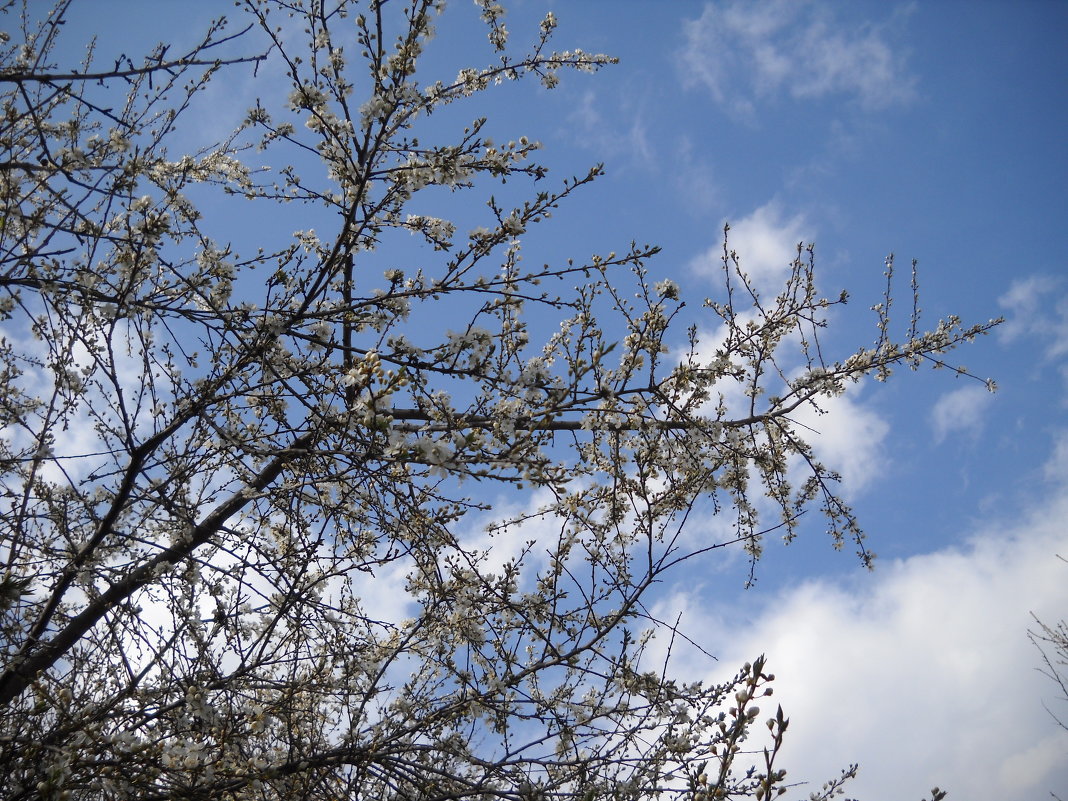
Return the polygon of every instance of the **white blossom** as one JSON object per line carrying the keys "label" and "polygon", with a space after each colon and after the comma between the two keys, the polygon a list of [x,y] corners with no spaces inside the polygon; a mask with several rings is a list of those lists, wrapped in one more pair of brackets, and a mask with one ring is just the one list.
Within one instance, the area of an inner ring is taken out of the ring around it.
{"label": "white blossom", "polygon": [[671,300],[679,300],[679,288],[676,282],[670,279],[665,279],[656,283],[653,290],[661,297]]}

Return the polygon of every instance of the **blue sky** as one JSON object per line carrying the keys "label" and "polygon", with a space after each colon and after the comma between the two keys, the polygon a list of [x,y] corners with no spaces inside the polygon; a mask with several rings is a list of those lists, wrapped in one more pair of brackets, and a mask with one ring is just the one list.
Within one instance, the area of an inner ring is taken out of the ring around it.
{"label": "blue sky", "polygon": [[[820,284],[828,296],[849,289],[852,303],[833,314],[825,345],[841,358],[876,338],[870,305],[881,299],[884,257],[896,253],[901,307],[907,306],[909,264],[918,258],[926,321],[954,313],[971,323],[1005,315],[1001,329],[953,357],[1001,388],[992,396],[979,383],[929,371],[899,374],[888,385],[862,384],[812,424],[826,459],[843,467],[846,488],[880,558],[874,573],[864,571],[850,552],[834,553],[815,518],[790,547],[769,547],[753,589],[741,590],[748,568],[740,557],[702,563],[660,594],[657,609],[721,659],[717,664],[680,652],[678,669],[713,678],[764,651],[781,682],[781,702],[793,720],[786,758],[796,779],[819,782],[856,760],[862,771],[848,794],[871,801],[919,797],[937,783],[957,798],[1031,799],[1068,791],[1068,733],[1056,727],[1042,703],[1068,717],[1068,705],[1036,671],[1040,659],[1025,636],[1033,613],[1052,621],[1068,614],[1068,549],[1068,164],[1063,137],[1068,127],[1068,3],[570,2],[517,1],[507,21],[517,42],[533,36],[544,13],[552,8],[560,19],[558,46],[610,53],[621,63],[594,76],[568,75],[552,93],[532,83],[500,88],[435,125],[486,114],[495,139],[538,138],[556,179],[605,161],[607,174],[568,205],[528,252],[550,257],[623,249],[632,239],[664,246],[651,272],[678,281],[692,307],[717,290],[709,255],[718,253],[725,220],[744,265],[771,285],[798,241],[815,242]],[[88,5],[124,10],[111,47],[126,47],[129,30],[150,38],[193,37],[195,25],[180,25],[195,4],[161,3],[140,19],[126,2]],[[269,68],[255,82],[249,75],[213,85],[217,113],[201,117],[201,136],[240,118],[252,97],[271,90]],[[470,23],[453,29],[444,21],[428,58],[448,75],[484,43],[469,2],[455,1]]]}

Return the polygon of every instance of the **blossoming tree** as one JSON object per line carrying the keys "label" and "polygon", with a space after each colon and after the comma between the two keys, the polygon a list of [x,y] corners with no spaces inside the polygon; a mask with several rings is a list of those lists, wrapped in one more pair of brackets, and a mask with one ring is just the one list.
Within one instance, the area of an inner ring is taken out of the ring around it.
{"label": "blossoming tree", "polygon": [[[0,51],[0,426],[0,778],[6,798],[503,798],[772,797],[788,786],[777,756],[788,719],[758,704],[772,677],[758,658],[722,685],[683,684],[646,657],[651,621],[642,599],[680,563],[733,544],[757,558],[767,530],[792,536],[807,507],[823,509],[835,547],[852,542],[867,561],[859,526],[791,415],[866,376],[931,360],[989,328],[948,320],[895,344],[881,306],[879,341],[838,361],[825,358],[817,337],[829,305],[815,290],[811,248],[801,248],[780,294],[761,298],[725,245],[722,292],[702,308],[726,333],[712,345],[678,329],[683,306],[675,283],[646,278],[653,246],[531,268],[522,259],[523,238],[600,171],[552,184],[533,140],[490,141],[479,118],[447,142],[429,117],[501,83],[532,78],[552,88],[563,70],[597,71],[612,58],[550,48],[557,20],[549,13],[528,50],[514,50],[498,3],[478,0],[476,12],[488,28],[487,66],[436,77],[420,60],[445,4],[428,0],[242,0],[237,34],[217,21],[188,53],[163,44],[140,60],[71,63],[66,0],[45,17],[36,3],[5,3]],[[237,76],[260,92],[237,131],[207,146],[191,146],[178,124],[201,112],[200,93],[219,74]],[[695,544],[683,535],[688,510],[703,497],[735,522],[733,541]],[[406,236],[427,242],[416,267],[384,267],[379,255]],[[494,490],[525,489],[537,502],[509,515],[490,508]],[[506,180],[516,202],[455,203]]]}

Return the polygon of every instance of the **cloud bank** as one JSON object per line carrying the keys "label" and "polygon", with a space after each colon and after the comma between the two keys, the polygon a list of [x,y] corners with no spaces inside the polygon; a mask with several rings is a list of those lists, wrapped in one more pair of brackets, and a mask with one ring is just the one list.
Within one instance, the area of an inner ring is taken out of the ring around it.
{"label": "cloud bank", "polygon": [[695,589],[665,600],[657,611],[666,618],[669,609],[684,610],[683,626],[721,659],[713,668],[693,654],[683,656],[675,665],[694,676],[719,679],[762,652],[778,677],[775,699],[791,719],[783,765],[792,767],[791,777],[818,785],[851,762],[860,762],[860,773],[847,795],[873,801],[919,798],[937,784],[954,798],[996,798],[1007,801],[1041,798],[1068,788],[1068,731],[1058,727],[1043,704],[1068,720],[1068,704],[1058,702],[1056,686],[1038,672],[1040,657],[1026,637],[1036,617],[1052,624],[1068,615],[1068,568],[1056,555],[1068,555],[1068,484],[1057,468],[1068,452],[1068,433],[1060,434],[1046,475],[1059,480],[1029,512],[990,522],[967,538],[966,545],[880,564],[874,574],[846,584],[817,579],[786,590],[761,609],[707,607]]}

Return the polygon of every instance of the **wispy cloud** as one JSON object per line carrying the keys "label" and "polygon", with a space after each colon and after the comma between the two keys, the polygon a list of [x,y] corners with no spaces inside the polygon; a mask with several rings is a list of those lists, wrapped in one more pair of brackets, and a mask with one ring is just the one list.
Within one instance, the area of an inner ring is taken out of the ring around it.
{"label": "wispy cloud", "polygon": [[941,395],[931,411],[930,420],[937,442],[942,442],[950,433],[977,433],[980,429],[994,396],[985,387],[968,385]]}
{"label": "wispy cloud", "polygon": [[657,164],[655,149],[651,142],[647,122],[649,115],[644,106],[644,100],[630,96],[619,97],[608,113],[602,113],[603,97],[587,90],[566,120],[578,143],[597,152],[601,157],[608,158],[622,157],[635,164],[647,167]]}
{"label": "wispy cloud", "polygon": [[[1068,481],[1068,432],[1061,432],[1055,439],[1052,453],[1044,466],[1044,474],[1047,480],[1053,482],[1061,482]],[[1068,554],[1064,554],[1067,559]]]}
{"label": "wispy cloud", "polygon": [[1063,282],[1050,276],[1036,275],[1014,281],[1007,292],[999,298],[999,304],[1005,311],[1006,321],[997,329],[1002,340],[1009,342],[1028,337],[1033,337],[1040,341],[1040,350],[1046,359],[1055,359],[1068,355],[1068,294],[1065,294]]}
{"label": "wispy cloud", "polygon": [[674,148],[676,156],[673,162],[673,181],[680,195],[688,200],[687,210],[704,220],[722,199],[722,189],[711,161],[703,150],[696,146],[690,136],[680,135]]}
{"label": "wispy cloud", "polygon": [[909,101],[914,95],[914,78],[907,72],[902,55],[889,40],[885,28],[876,24],[851,25],[834,17],[831,5],[783,0],[758,4],[725,0],[706,4],[700,16],[685,23],[679,64],[685,86],[700,86],[732,114],[744,117],[754,114],[757,101],[784,93],[797,100],[835,94],[852,96],[863,107],[875,110]]}

